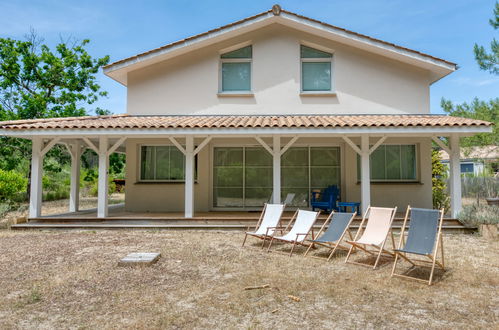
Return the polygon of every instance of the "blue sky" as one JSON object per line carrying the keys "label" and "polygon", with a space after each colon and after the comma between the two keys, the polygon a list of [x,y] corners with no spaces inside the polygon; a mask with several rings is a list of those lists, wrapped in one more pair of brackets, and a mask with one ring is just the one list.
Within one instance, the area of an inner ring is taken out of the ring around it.
{"label": "blue sky", "polygon": [[[54,45],[62,38],[90,39],[89,52],[94,56],[110,55],[112,62],[255,14],[269,9],[276,1],[257,0],[251,1],[223,0],[199,1],[186,0],[140,1],[101,1],[0,0],[0,37],[21,38],[33,27],[48,45]],[[417,1],[387,0],[332,0],[314,1],[282,0],[277,2],[285,9],[335,25],[436,56],[459,64],[461,69],[431,86],[431,113],[441,113],[440,101],[443,96],[457,103],[470,101],[475,97],[486,100],[499,96],[499,78],[479,70],[475,62],[472,49],[475,42],[488,46],[493,37],[499,37],[489,24],[495,0],[421,0]],[[126,88],[100,73],[98,78],[103,89],[109,91],[109,97],[100,101],[97,105],[116,113],[126,112]]]}

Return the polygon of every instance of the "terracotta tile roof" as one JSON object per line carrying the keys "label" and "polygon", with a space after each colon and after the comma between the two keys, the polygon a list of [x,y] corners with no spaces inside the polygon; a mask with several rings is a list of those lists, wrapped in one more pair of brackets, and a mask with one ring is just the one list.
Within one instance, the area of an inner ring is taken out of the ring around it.
{"label": "terracotta tile roof", "polygon": [[[211,30],[174,42],[168,44],[130,57],[119,60],[104,66],[104,69],[112,68],[110,67],[151,54],[189,42],[219,31],[237,26],[252,20],[266,15],[272,13],[272,9],[243,19]],[[298,14],[282,9],[280,9],[280,12],[302,19],[322,25],[326,27],[342,31],[350,35],[368,39],[368,40],[380,43],[405,51],[449,64],[457,67],[457,64],[431,55],[391,43],[359,33],[333,25]]]}
{"label": "terracotta tile roof", "polygon": [[196,115],[190,116],[182,115],[160,116],[136,116],[124,114],[120,115],[77,117],[25,120],[0,122],[0,129],[9,130],[71,129],[169,129],[192,128],[330,128],[388,127],[486,127],[494,125],[489,122],[465,118],[439,115],[259,115],[249,116],[227,115]]}

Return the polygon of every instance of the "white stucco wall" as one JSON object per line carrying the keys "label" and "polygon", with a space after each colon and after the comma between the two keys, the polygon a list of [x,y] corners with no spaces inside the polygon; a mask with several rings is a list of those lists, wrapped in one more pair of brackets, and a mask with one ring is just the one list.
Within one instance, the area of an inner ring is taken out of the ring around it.
{"label": "white stucco wall", "polygon": [[[152,114],[156,115],[179,114],[378,114],[412,114],[429,113],[429,73],[425,70],[377,55],[376,55],[279,25],[274,24],[253,32],[129,73],[128,84],[127,110],[129,114]],[[252,80],[253,97],[223,97],[217,96],[219,89],[219,59],[221,50],[248,41],[253,45]],[[319,45],[333,51],[333,84],[336,96],[300,96],[300,44],[305,42]]]}

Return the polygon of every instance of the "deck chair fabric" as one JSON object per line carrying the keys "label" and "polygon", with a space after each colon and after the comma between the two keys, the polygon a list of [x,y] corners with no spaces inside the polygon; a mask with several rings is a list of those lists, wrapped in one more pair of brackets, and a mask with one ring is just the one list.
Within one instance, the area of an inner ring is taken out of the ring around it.
{"label": "deck chair fabric", "polygon": [[[436,264],[444,271],[444,259],[443,244],[441,232],[444,210],[440,210],[413,208],[409,206],[407,210],[403,225],[401,229],[401,235],[398,247],[395,251],[395,259],[391,276],[394,276],[426,282],[430,285],[432,284],[434,271]],[[411,269],[417,266],[424,267],[430,264],[431,270],[428,281],[426,280],[402,274],[395,273],[399,258],[403,259],[411,264]],[[409,214],[410,212],[410,221],[406,241],[405,238],[405,231]],[[410,257],[409,254],[423,256],[429,258],[423,260]],[[441,261],[436,260],[440,249]]]}
{"label": "deck chair fabric", "polygon": [[285,204],[265,204],[264,208],[256,229],[254,232],[246,231],[244,240],[242,245],[244,246],[246,240],[248,235],[256,237],[262,239],[267,235],[273,235],[275,230],[279,226],[281,218],[285,208]]}
{"label": "deck chair fabric", "polygon": [[[372,207],[370,205],[365,213],[355,238],[353,241],[345,241],[352,245],[346,258],[345,262],[353,263],[365,266],[372,266],[375,270],[382,255],[393,257],[394,253],[385,249],[385,244],[389,234],[391,234],[393,249],[395,249],[395,244],[393,234],[391,228],[397,208],[390,208]],[[376,260],[374,265],[370,265],[351,261],[349,259],[355,247],[371,255],[376,255]],[[367,219],[367,225],[363,231],[362,228]],[[362,232],[362,236],[359,238],[356,237]],[[368,247],[374,248],[370,250]],[[368,219],[366,214],[369,214]]]}
{"label": "deck chair fabric", "polygon": [[318,217],[320,212],[309,211],[303,210],[298,210],[295,215],[290,221],[288,225],[285,230],[287,230],[293,221],[294,220],[292,227],[287,233],[281,236],[272,236],[267,251],[270,251],[273,242],[276,241],[291,243],[293,244],[290,254],[290,256],[292,255],[294,248],[296,244],[300,245],[309,246],[304,242],[309,234]]}
{"label": "deck chair fabric", "polygon": [[371,207],[370,210],[367,225],[363,233],[361,238],[356,241],[357,244],[381,245],[385,239],[391,226],[391,217],[393,212],[393,208],[385,208]]}
{"label": "deck chair fabric", "polygon": [[329,224],[328,228],[321,237],[312,241],[314,242],[323,243],[336,242],[341,239],[345,231],[353,219],[356,213],[344,213],[334,212],[332,214],[332,218]]}
{"label": "deck chair fabric", "polygon": [[[349,229],[351,223],[355,217],[356,212],[350,213],[346,213],[334,212],[328,217],[331,218],[327,230],[318,238],[314,240],[310,240],[311,244],[307,250],[305,254],[306,256],[310,250],[313,246],[313,244],[316,244],[330,248],[332,251],[328,258],[329,261],[338,247],[348,250],[348,249],[340,244],[345,235]],[[317,235],[320,235],[327,223],[329,219],[328,218]]]}
{"label": "deck chair fabric", "polygon": [[405,246],[401,249],[397,249],[397,251],[422,255],[428,255],[432,253],[434,248],[438,229],[440,214],[440,210],[411,208],[410,213],[411,213],[409,230]]}

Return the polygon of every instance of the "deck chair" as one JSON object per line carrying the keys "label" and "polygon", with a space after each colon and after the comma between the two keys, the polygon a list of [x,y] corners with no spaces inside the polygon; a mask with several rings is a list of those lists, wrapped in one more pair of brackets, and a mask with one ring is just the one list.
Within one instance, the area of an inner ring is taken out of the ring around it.
{"label": "deck chair", "polygon": [[[286,196],[285,200],[284,200],[283,204],[287,205],[291,205],[291,204],[295,197],[295,193],[288,193]],[[273,199],[273,193],[272,193],[269,200],[269,204],[272,203]]]}
{"label": "deck chair", "polygon": [[254,231],[250,232],[250,227],[247,228],[242,246],[244,246],[248,235],[259,238],[263,240],[262,245],[262,249],[265,242],[265,237],[273,234],[276,229],[280,227],[280,222],[283,212],[285,208],[285,204],[268,204],[266,203],[263,209]]}
{"label": "deck chair", "polygon": [[[326,247],[332,250],[327,259],[329,261],[332,257],[338,248],[348,251],[349,247],[341,244],[343,239],[347,233],[352,241],[354,239],[349,228],[356,215],[356,212],[352,213],[346,213],[332,212],[319,231],[317,237],[323,233],[323,235],[314,240],[308,240],[312,243],[304,254],[305,257],[314,245],[318,245]],[[324,231],[325,226],[328,224],[328,220],[330,220],[327,230]]]}
{"label": "deck chair", "polygon": [[[441,232],[444,210],[439,210],[415,208],[408,207],[402,228],[398,247],[395,251],[395,259],[392,271],[391,277],[396,276],[419,281],[426,282],[431,286],[435,267],[437,265],[444,271],[444,260],[443,241]],[[395,273],[396,268],[399,257],[409,262],[412,266],[409,270],[411,270],[418,266],[421,267],[432,267],[428,281],[411,276]],[[407,254],[423,256],[430,260],[421,260],[421,258],[410,258]],[[405,230],[410,212],[410,221],[407,236],[405,238]],[[441,262],[436,259],[440,249],[441,256]]]}
{"label": "deck chair", "polygon": [[[381,257],[393,257],[394,253],[385,249],[385,245],[389,232],[391,235],[393,249],[395,249],[395,243],[393,234],[391,227],[397,208],[387,208],[373,207],[369,206],[364,215],[361,223],[353,241],[346,241],[347,243],[352,245],[347,255],[345,262],[347,262],[361,265],[376,268]],[[349,261],[352,251],[357,248],[371,255],[375,256],[377,255],[374,265]],[[364,230],[363,228],[366,222],[367,219],[367,224]],[[367,218],[367,214],[369,214],[368,220]],[[358,238],[362,234],[362,237]]]}
{"label": "deck chair", "polygon": [[[305,241],[308,235],[312,232],[312,239],[314,239],[313,228],[312,228],[318,217],[321,212],[317,212],[302,210],[297,210],[292,218],[284,230],[285,234],[281,236],[275,236],[275,231],[270,238],[270,242],[267,251],[270,251],[271,246],[274,241],[278,241],[292,244],[292,247],[289,256],[291,256],[293,252],[296,245],[309,246]],[[293,222],[292,228],[290,230],[289,228]]]}

